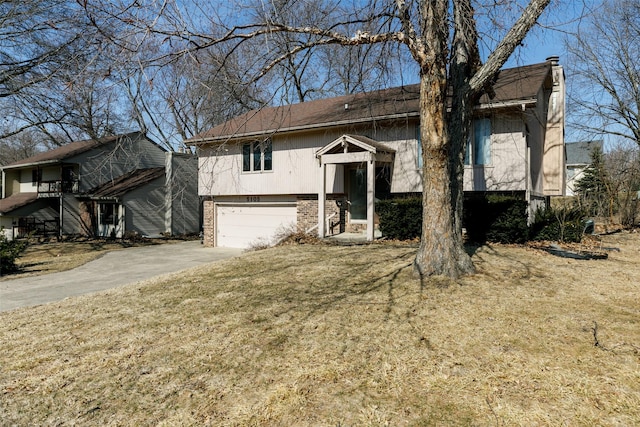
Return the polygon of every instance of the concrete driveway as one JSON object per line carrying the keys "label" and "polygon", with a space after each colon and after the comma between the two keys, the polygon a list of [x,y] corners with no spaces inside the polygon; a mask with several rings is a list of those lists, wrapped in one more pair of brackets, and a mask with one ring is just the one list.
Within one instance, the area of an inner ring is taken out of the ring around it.
{"label": "concrete driveway", "polygon": [[131,248],[109,252],[99,258],[73,270],[45,275],[4,281],[0,281],[0,312],[28,306],[32,306],[60,300],[69,297],[91,293],[133,283],[153,277],[237,256],[242,253],[242,249],[203,247],[198,240],[180,243]]}

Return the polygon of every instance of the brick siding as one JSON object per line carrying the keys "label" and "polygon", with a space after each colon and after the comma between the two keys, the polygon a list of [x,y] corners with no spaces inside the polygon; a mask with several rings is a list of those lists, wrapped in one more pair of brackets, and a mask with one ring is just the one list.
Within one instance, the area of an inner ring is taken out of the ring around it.
{"label": "brick siding", "polygon": [[[318,224],[318,198],[314,195],[297,196],[297,228],[298,232],[304,233]],[[329,229],[326,230],[326,235],[337,234],[345,231],[346,207],[345,197],[342,195],[327,195],[325,206],[325,217],[337,214],[329,220],[331,224],[335,224],[333,230]],[[309,233],[317,234],[317,227]],[[341,201],[341,207],[337,204]]]}
{"label": "brick siding", "polygon": [[214,222],[215,218],[214,213],[214,204],[213,200],[205,200],[203,206],[203,242],[204,246],[210,247],[214,247]]}

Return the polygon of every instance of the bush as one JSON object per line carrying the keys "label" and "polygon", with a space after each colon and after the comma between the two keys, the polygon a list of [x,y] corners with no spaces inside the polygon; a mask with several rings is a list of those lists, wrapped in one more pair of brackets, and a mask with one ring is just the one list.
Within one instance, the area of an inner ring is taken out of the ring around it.
{"label": "bush", "polygon": [[422,199],[418,197],[412,197],[410,198],[384,200],[378,201],[376,205],[376,209],[379,219],[379,225],[381,233],[386,237],[393,239],[407,240],[421,237],[422,219]]}
{"label": "bush", "polygon": [[547,240],[565,242],[580,242],[584,233],[586,213],[581,207],[569,206],[555,208],[551,207],[536,210],[535,218],[530,228],[530,232],[531,240]]}
{"label": "bush", "polygon": [[488,242],[501,243],[525,243],[528,238],[527,201],[510,196],[490,195],[482,198],[470,198],[465,200],[464,211],[464,222],[468,238],[472,241],[480,243]]}
{"label": "bush", "polygon": [[17,267],[15,262],[25,249],[27,245],[26,241],[17,241],[15,240],[9,241],[4,234],[0,233],[0,275],[16,271]]}

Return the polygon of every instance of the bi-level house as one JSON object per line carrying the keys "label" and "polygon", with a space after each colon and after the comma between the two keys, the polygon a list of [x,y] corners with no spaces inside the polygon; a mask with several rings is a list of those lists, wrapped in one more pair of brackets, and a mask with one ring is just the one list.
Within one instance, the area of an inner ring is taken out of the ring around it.
{"label": "bi-level house", "polygon": [[[204,244],[216,246],[246,247],[258,242],[268,242],[290,230],[317,233],[322,237],[331,233],[354,230],[366,231],[367,238],[373,239],[375,223],[374,199],[418,194],[422,192],[421,150],[419,128],[419,86],[413,85],[251,111],[192,138],[187,143],[198,146],[199,162],[199,193],[204,199]],[[501,70],[495,82],[493,98],[485,94],[476,107],[472,135],[469,141],[464,176],[464,189],[467,196],[481,196],[491,192],[508,194],[528,200],[532,209],[564,191],[564,129],[565,91],[564,72],[556,56],[542,63]]]}
{"label": "bi-level house", "polygon": [[197,193],[197,159],[193,155],[169,152],[148,138],[143,132],[122,135],[74,142],[1,167],[3,185],[0,203],[0,226],[8,238],[22,237],[31,233],[61,235],[83,235],[107,237],[124,237],[128,232],[151,237],[195,233],[200,230],[200,203]]}

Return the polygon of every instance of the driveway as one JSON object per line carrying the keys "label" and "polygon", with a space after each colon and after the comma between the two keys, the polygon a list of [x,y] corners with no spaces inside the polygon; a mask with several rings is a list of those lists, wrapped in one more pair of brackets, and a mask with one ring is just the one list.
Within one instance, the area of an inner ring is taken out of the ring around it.
{"label": "driveway", "polygon": [[63,272],[39,276],[4,281],[0,282],[0,312],[30,306],[61,300],[68,297],[81,295],[126,285],[167,273],[174,272],[240,255],[243,249],[203,247],[198,240],[171,244],[165,244],[135,248],[131,248],[109,252],[97,259],[75,269]]}

